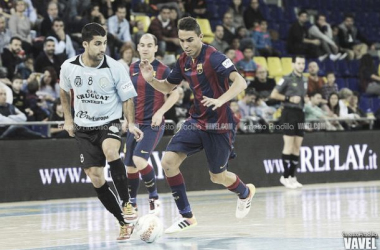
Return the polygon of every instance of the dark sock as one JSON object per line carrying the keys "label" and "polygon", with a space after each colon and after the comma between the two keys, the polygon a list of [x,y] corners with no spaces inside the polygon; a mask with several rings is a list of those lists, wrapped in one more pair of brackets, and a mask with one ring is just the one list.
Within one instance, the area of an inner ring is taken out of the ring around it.
{"label": "dark sock", "polygon": [[110,162],[109,161],[111,175],[117,191],[121,200],[123,201],[123,206],[129,201],[128,182],[126,174],[126,170],[124,165],[120,158],[114,161]]}
{"label": "dark sock", "polygon": [[247,186],[241,181],[237,175],[236,176],[236,180],[232,185],[227,187],[230,191],[237,193],[239,198],[242,199],[246,199],[249,194],[249,190]]}
{"label": "dark sock", "polygon": [[189,218],[193,217],[192,216],[190,205],[187,198],[186,189],[183,177],[181,173],[177,175],[172,177],[167,177],[167,181],[172,191],[172,194],[175,200],[178,209],[180,214],[184,217]]}
{"label": "dark sock", "polygon": [[290,176],[294,177],[295,176],[295,172],[298,166],[299,162],[299,156],[295,155],[291,154],[293,155],[290,155],[290,167],[289,172]]}
{"label": "dark sock", "polygon": [[111,190],[108,185],[106,181],[103,186],[99,188],[95,188],[97,195],[99,199],[103,205],[109,212],[115,216],[121,225],[125,224],[122,211],[115,195]]}
{"label": "dark sock", "polygon": [[139,180],[140,182],[139,175],[140,177],[139,172],[135,173],[129,173],[127,174],[128,182],[128,187],[130,198],[129,200],[132,205],[135,206],[136,206],[137,200],[138,199],[136,199],[139,186]]}
{"label": "dark sock", "polygon": [[289,168],[291,159],[290,160],[291,155],[282,154],[282,160],[284,171],[283,176],[285,177],[283,178],[288,178],[290,173],[289,170],[290,172]]}
{"label": "dark sock", "polygon": [[156,178],[154,168],[148,164],[145,168],[140,171],[141,175],[142,178],[149,193],[149,199],[158,199],[158,196],[156,184]]}

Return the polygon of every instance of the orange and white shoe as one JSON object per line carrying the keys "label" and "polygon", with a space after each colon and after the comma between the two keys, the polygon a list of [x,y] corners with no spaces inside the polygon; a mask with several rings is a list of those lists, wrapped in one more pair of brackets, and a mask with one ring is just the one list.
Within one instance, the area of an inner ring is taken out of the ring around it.
{"label": "orange and white shoe", "polygon": [[131,203],[130,204],[129,202],[124,205],[123,210],[124,218],[127,223],[135,223],[137,221],[138,215],[137,211],[137,207],[133,207]]}
{"label": "orange and white shoe", "polygon": [[134,225],[132,224],[125,224],[120,226],[120,233],[118,239],[117,237],[117,242],[125,242],[129,240],[132,234],[134,229]]}
{"label": "orange and white shoe", "polygon": [[186,230],[193,227],[197,225],[197,221],[194,215],[192,218],[186,218],[182,217],[179,219],[171,226],[165,230],[165,233],[168,234],[176,233],[182,231]]}
{"label": "orange and white shoe", "polygon": [[238,218],[240,219],[245,217],[249,212],[251,207],[251,203],[252,199],[255,194],[256,190],[255,186],[252,184],[248,184],[246,185],[249,189],[249,194],[247,198],[243,199],[238,198],[236,212],[236,218]]}

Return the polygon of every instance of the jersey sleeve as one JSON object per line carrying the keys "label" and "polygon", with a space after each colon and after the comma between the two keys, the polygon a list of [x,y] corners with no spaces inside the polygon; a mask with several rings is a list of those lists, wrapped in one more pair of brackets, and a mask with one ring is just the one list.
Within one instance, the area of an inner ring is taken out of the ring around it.
{"label": "jersey sleeve", "polygon": [[277,84],[275,88],[277,89],[280,94],[285,94],[285,93],[287,86],[287,82],[285,78],[282,78]]}
{"label": "jersey sleeve", "polygon": [[120,98],[123,102],[129,99],[137,96],[136,90],[135,89],[131,80],[128,72],[123,65],[120,64],[115,70],[115,83],[117,92]]}
{"label": "jersey sleeve", "polygon": [[182,72],[181,72],[179,60],[178,59],[174,67],[170,73],[167,78],[167,80],[170,84],[174,84],[179,85],[182,81],[183,79]]}
{"label": "jersey sleeve", "polygon": [[163,75],[163,79],[169,78],[168,77],[169,75],[171,71],[172,70],[168,67],[167,67],[164,72]]}
{"label": "jersey sleeve", "polygon": [[61,88],[67,92],[69,92],[72,87],[71,86],[68,76],[69,76],[67,70],[67,63],[63,63],[65,64],[62,64],[60,74],[60,83],[59,81],[60,88]]}
{"label": "jersey sleeve", "polygon": [[210,62],[213,68],[216,72],[219,75],[223,75],[221,76],[225,77],[229,78],[230,73],[237,70],[235,66],[232,61],[223,54],[219,52],[215,52],[211,54],[210,58]]}

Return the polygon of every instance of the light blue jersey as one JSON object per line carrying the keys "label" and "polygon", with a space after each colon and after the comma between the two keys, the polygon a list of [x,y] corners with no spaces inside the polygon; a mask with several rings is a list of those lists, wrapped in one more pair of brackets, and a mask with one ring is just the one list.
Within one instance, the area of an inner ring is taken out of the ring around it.
{"label": "light blue jersey", "polygon": [[89,67],[85,66],[80,55],[65,61],[61,66],[60,79],[60,87],[68,93],[73,88],[74,96],[74,108],[75,112],[74,123],[80,126],[87,127],[92,127],[104,125],[111,121],[122,118],[122,102],[137,96],[135,89],[128,73],[122,64],[108,56],[104,56],[98,67]]}

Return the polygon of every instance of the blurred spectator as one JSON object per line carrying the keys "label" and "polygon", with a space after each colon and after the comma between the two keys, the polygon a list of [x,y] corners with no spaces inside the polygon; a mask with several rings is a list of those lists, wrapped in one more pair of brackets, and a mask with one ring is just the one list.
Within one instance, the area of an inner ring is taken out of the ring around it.
{"label": "blurred spectator", "polygon": [[[348,113],[351,114],[355,114],[359,115],[362,118],[366,118],[367,116],[367,114],[362,110],[360,108],[358,105],[358,104],[360,100],[360,94],[357,92],[353,92],[353,95],[350,101],[349,100]],[[369,127],[369,121],[356,121],[351,124],[351,129],[368,129]]]}
{"label": "blurred spectator", "polygon": [[312,93],[318,93],[322,94],[322,86],[324,85],[324,81],[323,78],[318,76],[319,68],[318,64],[315,62],[313,61],[309,63],[308,68],[309,75],[308,80],[308,84],[307,93],[308,95]]}
{"label": "blurred spectator", "polygon": [[188,116],[188,109],[185,105],[184,100],[184,90],[182,87],[178,87],[179,96],[178,100],[170,110],[166,113],[165,114],[165,118],[171,120],[172,120],[178,125],[180,125]]}
{"label": "blurred spectator", "polygon": [[241,115],[242,118],[248,117],[253,117],[257,116],[255,109],[255,103],[258,96],[257,92],[253,89],[247,89],[244,96],[242,100],[238,101],[239,108]]}
{"label": "blurred spectator", "polygon": [[231,44],[233,39],[235,36],[235,28],[233,25],[233,14],[230,12],[226,12],[223,17],[223,21],[222,26],[223,24],[224,33],[223,40],[227,42],[229,44]]}
{"label": "blurred spectator", "polygon": [[215,35],[213,42],[210,45],[217,49],[219,51],[225,51],[229,46],[229,45],[226,41],[222,40],[224,35],[224,29],[222,25],[217,25],[215,29],[214,35]]}
{"label": "blurred spectator", "polygon": [[207,18],[207,1],[203,0],[184,0],[185,4],[184,6],[186,10],[190,15],[191,16],[195,18]]}
{"label": "blurred spectator", "polygon": [[138,31],[132,35],[132,40],[133,42],[136,46],[137,48],[137,44],[139,44],[140,39],[146,32],[145,33],[144,28],[145,28],[143,22],[139,21],[136,22],[136,26],[138,30]]}
{"label": "blurred spectator", "polygon": [[166,51],[173,52],[177,53],[180,48],[179,46],[178,33],[177,27],[175,26],[173,21],[169,19],[170,11],[170,7],[163,5],[160,10],[160,14],[156,17],[158,18],[153,19],[147,32],[156,36],[158,40],[159,50],[164,55]]}
{"label": "blurred spectator", "polygon": [[240,50],[242,51],[245,49],[243,48],[249,47],[253,48],[254,54],[256,54],[255,51],[255,46],[254,41],[252,38],[252,37],[248,31],[244,26],[243,26],[236,28],[236,35],[235,37],[239,38],[240,42]]}
{"label": "blurred spectator", "polygon": [[339,102],[339,117],[343,118],[347,118],[351,119],[360,118],[360,116],[356,114],[349,114],[348,111],[348,107],[352,97],[353,97],[353,93],[350,89],[346,88],[342,88],[339,92],[338,94],[340,99]]}
{"label": "blurred spectator", "polygon": [[20,65],[18,69],[18,73],[20,73],[22,77],[22,79],[26,79],[35,71],[34,68],[34,61],[33,57],[29,56],[28,55],[25,59],[25,61],[21,64]]}
{"label": "blurred spectator", "polygon": [[43,73],[43,69],[49,66],[52,66],[58,74],[59,76],[60,71],[60,67],[63,62],[65,57],[67,56],[63,55],[55,55],[55,44],[56,46],[54,39],[51,37],[47,37],[47,39],[45,39],[44,44],[43,50],[37,58],[36,58],[34,66],[35,71],[38,72]]}
{"label": "blurred spectator", "polygon": [[[324,110],[328,117],[333,118],[338,118],[340,113],[339,98],[337,92],[331,92],[327,98],[327,103],[322,105],[322,109]],[[337,121],[331,121],[331,125],[333,125],[336,129],[337,130],[344,130],[343,125],[342,127],[341,122]]]}
{"label": "blurred spectator", "polygon": [[54,68],[50,66],[48,66],[42,71],[44,71],[42,76],[41,76],[39,92],[38,90],[37,94],[38,94],[40,98],[42,98],[49,103],[53,103],[57,97],[59,97],[60,88],[57,80],[58,78],[57,74]]}
{"label": "blurred spectator", "polygon": [[236,67],[240,73],[245,79],[246,80],[248,85],[253,81],[255,77],[255,73],[257,68],[257,66],[253,59],[253,49],[248,47],[246,47],[243,51],[244,58],[238,62],[237,61]]}
{"label": "blurred spectator", "polygon": [[265,122],[266,123],[273,119],[273,114],[275,113],[276,109],[273,107],[267,105],[265,101],[265,99],[267,99],[268,98],[259,94],[258,95],[258,96],[255,103],[255,111],[258,117],[262,118]]}
{"label": "blurred spectator", "polygon": [[6,25],[6,21],[4,16],[0,14],[0,54],[2,54],[5,47],[9,45],[11,38],[11,33],[9,29],[8,29]]}
{"label": "blurred spectator", "polygon": [[224,52],[224,53],[227,57],[228,58],[233,62],[234,62],[236,55],[235,50],[229,47],[225,49]]}
{"label": "blurred spectator", "polygon": [[24,12],[24,14],[31,22],[33,26],[36,23],[37,19],[37,14],[35,9],[31,0],[24,0],[25,4],[26,4],[26,8]]}
{"label": "blurred spectator", "polygon": [[75,56],[76,54],[73,44],[73,43],[70,37],[65,31],[65,26],[63,20],[59,18],[57,18],[53,20],[51,33],[50,33],[48,38],[54,40],[55,44],[55,55],[59,55],[63,54],[67,55],[65,59],[70,58]]}
{"label": "blurred spectator", "polygon": [[279,57],[280,53],[272,47],[272,44],[270,35],[268,31],[267,30],[267,21],[263,20],[260,23],[260,30],[254,31],[253,34],[253,39],[255,43],[255,47],[256,47],[260,55],[266,57]]}
{"label": "blurred spectator", "polygon": [[[6,91],[3,87],[0,87],[0,123],[4,123],[8,122],[12,123],[16,122],[26,122],[26,117],[24,113],[23,113],[17,108],[12,104],[7,103],[6,100],[7,96]],[[10,126],[4,125],[0,125],[0,139],[21,138],[42,138],[41,135],[23,126],[11,125]]]}
{"label": "blurred spectator", "polygon": [[327,118],[329,118],[328,113],[323,110],[319,107],[322,101],[322,96],[320,93],[314,92],[315,93],[310,93],[305,104],[305,119],[308,120],[318,120],[322,121],[317,123],[322,123],[326,125],[326,130],[336,130],[335,126],[333,126],[328,120],[327,122]]}
{"label": "blurred spectator", "polygon": [[230,107],[236,119],[237,118],[240,122],[240,120],[242,117],[238,103],[236,100],[231,100],[230,103]]}
{"label": "blurred spectator", "polygon": [[[59,97],[54,102],[52,109],[52,112],[49,118],[49,121],[64,121],[64,117],[63,108]],[[52,125],[50,129],[51,137],[54,138],[68,138],[70,137],[66,130],[63,129],[63,126],[53,125]]]}
{"label": "blurred spectator", "polygon": [[178,24],[179,16],[178,10],[177,8],[173,6],[169,6],[170,10],[170,14],[169,17],[172,22],[173,20],[173,22],[176,28]]}
{"label": "blurred spectator", "polygon": [[31,31],[31,22],[28,18],[28,17],[24,15],[24,12],[26,8],[26,3],[22,0],[16,0],[15,11],[12,15],[8,22],[9,28],[13,36],[17,36],[21,38],[23,43],[22,44],[23,49],[27,52],[27,54],[31,52],[31,43],[32,41],[30,33]]}
{"label": "blurred spectator", "polygon": [[256,72],[256,76],[254,80],[248,87],[249,88],[254,88],[265,101],[267,101],[267,100],[275,86],[276,86],[275,80],[271,78],[268,78],[268,73],[267,69],[262,66],[258,65]]}
{"label": "blurred spectator", "polygon": [[127,71],[128,73],[129,71],[129,67],[131,64],[132,63],[138,61],[138,58],[134,57],[135,53],[135,51],[133,48],[130,44],[124,44],[120,50],[120,53],[121,59],[117,60],[122,64],[123,64]]}
{"label": "blurred spectator", "polygon": [[127,42],[132,42],[130,31],[130,25],[126,18],[127,12],[126,7],[123,5],[118,5],[117,9],[116,14],[108,18],[108,31],[122,41]]}
{"label": "blurred spectator", "polygon": [[344,20],[339,26],[339,32],[338,36],[339,40],[339,44],[344,51],[348,53],[348,57],[350,60],[357,59],[361,59],[362,56],[368,52],[368,46],[369,42],[367,40],[359,31],[354,25],[354,18],[352,14],[347,14],[344,19]]}
{"label": "blurred spectator", "polygon": [[54,1],[50,1],[47,6],[47,13],[44,17],[43,21],[41,22],[40,33],[41,31],[41,36],[47,36],[52,30],[52,23],[55,18],[58,18],[58,4]]}
{"label": "blurred spectator", "polygon": [[377,70],[377,65],[374,65],[374,61],[372,57],[368,54],[365,54],[360,60],[359,72],[360,88],[361,92],[364,93],[376,95],[380,96],[380,77]]}
{"label": "blurred spectator", "polygon": [[321,14],[316,17],[316,23],[309,28],[309,35],[313,38],[319,39],[321,43],[321,47],[326,57],[329,56],[332,61],[336,61],[338,59],[344,59],[347,55],[346,53],[342,55],[339,51],[338,45],[334,42],[332,30],[329,23],[326,22],[326,16]]}
{"label": "blurred spectator", "polygon": [[264,18],[259,8],[259,0],[251,0],[250,5],[244,12],[243,16],[244,18],[245,27],[250,30],[252,31],[256,29],[258,27],[261,20],[264,20]]}
{"label": "blurred spectator", "polygon": [[229,11],[232,12],[234,19],[233,18],[233,23],[234,27],[238,27],[245,26],[243,15],[244,15],[245,8],[242,3],[242,0],[233,0],[230,6]]}
{"label": "blurred spectator", "polygon": [[232,42],[231,47],[232,48],[235,50],[235,58],[233,62],[234,62],[235,65],[236,63],[244,58],[244,56],[241,50],[240,49],[240,39],[236,37],[235,37]]}
{"label": "blurred spectator", "polygon": [[311,39],[308,34],[308,29],[306,24],[308,21],[308,15],[306,11],[302,10],[298,13],[298,19],[290,28],[288,32],[287,43],[287,49],[288,53],[293,54],[299,54],[304,55],[308,58],[317,58],[319,55],[319,47],[321,44],[320,40],[316,39]]}
{"label": "blurred spectator", "polygon": [[46,102],[36,94],[39,89],[39,84],[36,79],[27,84],[28,92],[26,99],[27,101],[27,106],[33,111],[33,115],[29,117],[28,116],[28,121],[47,121],[48,119],[48,110]]}
{"label": "blurred spectator", "polygon": [[8,79],[12,79],[14,75],[18,70],[20,63],[22,63],[24,56],[22,48],[22,40],[18,37],[12,37],[10,41],[9,48],[4,48],[3,52],[1,55],[2,62],[4,67],[7,69],[7,77]]}
{"label": "blurred spectator", "polygon": [[88,10],[87,9],[86,16],[82,19],[81,23],[85,25],[86,24],[92,22],[102,24],[106,22],[106,20],[104,16],[100,11],[100,8],[99,3],[95,2],[94,3],[93,2]]}
{"label": "blurred spectator", "polygon": [[322,89],[322,95],[323,99],[327,100],[331,93],[338,92],[338,86],[335,81],[336,80],[334,72],[329,72],[326,74],[327,82],[323,84]]}
{"label": "blurred spectator", "polygon": [[[102,27],[107,31],[107,42],[106,55],[110,56],[113,58],[119,58],[119,51],[120,49],[125,43],[119,39],[113,34],[109,32],[108,33],[108,28],[106,24],[107,23],[101,23]],[[129,43],[127,43],[131,45],[133,44]]]}
{"label": "blurred spectator", "polygon": [[22,112],[26,114],[27,105],[26,104],[26,94],[25,92],[21,90],[23,84],[23,80],[19,74],[16,74],[12,80],[12,88],[13,98],[13,102],[12,104]]}

